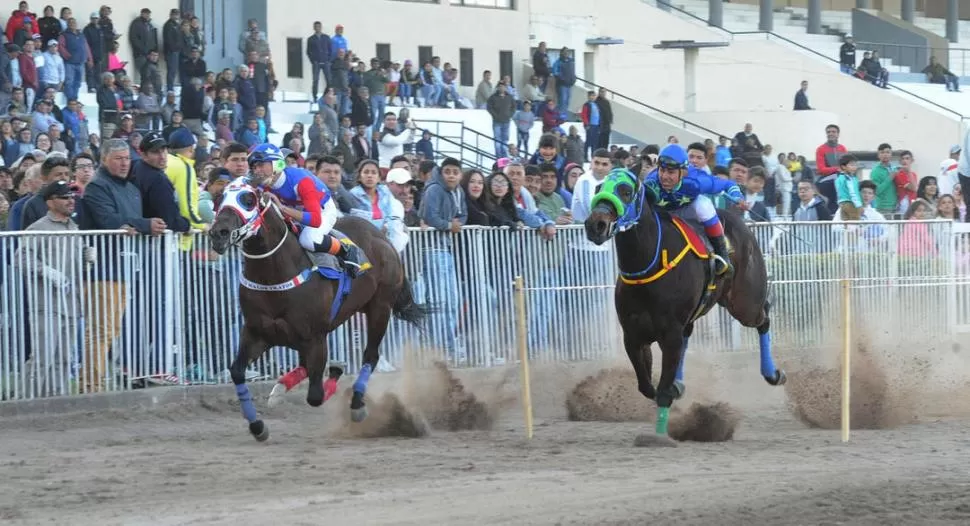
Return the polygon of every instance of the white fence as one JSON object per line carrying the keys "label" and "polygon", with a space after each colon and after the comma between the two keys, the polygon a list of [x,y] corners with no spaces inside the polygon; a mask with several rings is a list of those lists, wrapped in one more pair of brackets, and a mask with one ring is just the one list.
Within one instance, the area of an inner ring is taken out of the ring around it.
{"label": "white fence", "polygon": [[[177,237],[171,234],[155,238],[108,232],[85,232],[75,234],[0,233],[0,250],[6,256],[0,271],[0,393],[6,400],[135,388],[154,383],[228,383],[227,369],[235,354],[239,330],[238,283],[241,261],[237,251],[220,258],[208,251],[208,238],[197,235],[192,251],[180,251]],[[534,361],[581,361],[622,354],[622,343],[612,303],[616,266],[612,245],[597,248],[587,242],[581,226],[561,227],[552,241],[543,240],[536,231],[469,227],[457,235],[413,228],[404,261],[418,302],[429,302],[435,309],[423,332],[394,319],[381,350],[391,365],[401,365],[406,349],[435,349],[454,366],[490,367],[516,359],[512,279],[522,274],[529,292],[527,303],[529,350]],[[897,222],[851,224],[781,223],[752,225],[765,253],[771,282],[772,327],[777,347],[792,349],[824,345],[839,322],[839,280],[852,279],[858,311],[892,330],[913,327],[930,334],[944,334],[970,328],[970,289],[964,277],[970,269],[970,229],[952,222]],[[757,349],[756,331],[740,327],[719,307],[697,323],[691,347],[693,353]],[[329,336],[331,358],[347,362],[351,373],[359,367],[366,331],[360,315]],[[271,378],[297,364],[295,352],[278,347],[252,366],[251,376]]]}

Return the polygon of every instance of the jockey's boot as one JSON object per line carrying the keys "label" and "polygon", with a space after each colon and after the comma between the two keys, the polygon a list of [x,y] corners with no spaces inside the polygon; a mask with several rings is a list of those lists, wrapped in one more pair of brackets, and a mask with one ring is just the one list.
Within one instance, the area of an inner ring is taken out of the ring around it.
{"label": "jockey's boot", "polygon": [[715,252],[715,273],[719,276],[731,275],[734,271],[734,268],[731,262],[729,251],[727,246],[726,239],[724,235],[709,237]]}
{"label": "jockey's boot", "polygon": [[361,270],[361,253],[359,247],[342,243],[338,239],[333,236],[328,234],[321,243],[315,244],[315,252],[325,252],[335,256],[339,259],[344,270],[353,278],[359,277]]}

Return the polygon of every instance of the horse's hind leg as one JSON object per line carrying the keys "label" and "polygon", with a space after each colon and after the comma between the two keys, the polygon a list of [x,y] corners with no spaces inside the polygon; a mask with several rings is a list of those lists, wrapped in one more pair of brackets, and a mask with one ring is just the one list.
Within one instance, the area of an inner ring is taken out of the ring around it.
{"label": "horse's hind leg", "polygon": [[766,301],[764,306],[762,322],[757,327],[759,335],[760,367],[761,374],[770,385],[777,386],[786,384],[786,376],[783,370],[776,367],[773,359],[771,345],[770,320],[769,312],[770,304]]}
{"label": "horse's hind leg", "polygon": [[269,435],[268,428],[258,417],[257,411],[250,392],[246,382],[246,370],[248,366],[268,350],[270,345],[253,335],[244,326],[241,337],[239,349],[236,357],[230,367],[230,374],[236,389],[237,397],[240,402],[241,412],[249,423],[249,429],[252,435],[259,441],[265,441]]}
{"label": "horse's hind leg", "polygon": [[306,365],[305,353],[299,353],[299,365],[279,378],[277,383],[272,389],[267,402],[267,406],[274,407],[283,401],[283,395],[293,389],[308,377]]}
{"label": "horse's hind leg", "polygon": [[306,365],[309,383],[306,401],[311,406],[318,407],[324,403],[323,377],[326,367],[328,356],[328,347],[326,338],[323,337],[303,350],[306,357]]}
{"label": "horse's hind leg", "polygon": [[368,416],[364,400],[370,377],[376,367],[379,360],[379,347],[386,333],[391,316],[392,310],[390,303],[377,300],[373,300],[366,311],[367,329],[367,341],[363,356],[363,365],[353,386],[353,393],[351,403],[351,417],[354,422],[361,422]]}

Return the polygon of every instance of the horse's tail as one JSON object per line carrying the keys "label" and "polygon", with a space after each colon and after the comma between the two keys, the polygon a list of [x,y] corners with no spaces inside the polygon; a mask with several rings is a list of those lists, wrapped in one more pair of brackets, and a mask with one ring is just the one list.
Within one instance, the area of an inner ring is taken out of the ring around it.
{"label": "horse's tail", "polygon": [[392,310],[395,317],[420,328],[426,317],[432,313],[432,309],[426,305],[417,304],[414,299],[411,282],[406,278],[404,278],[401,288],[392,306]]}

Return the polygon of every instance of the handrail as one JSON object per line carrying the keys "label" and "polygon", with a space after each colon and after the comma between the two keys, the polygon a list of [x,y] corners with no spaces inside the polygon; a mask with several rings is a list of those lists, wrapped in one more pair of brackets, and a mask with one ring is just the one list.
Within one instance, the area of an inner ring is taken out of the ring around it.
{"label": "handrail", "polygon": [[686,129],[688,125],[715,136],[711,138],[722,137],[730,137],[733,135],[720,133],[668,112],[655,107],[636,99],[618,92],[608,87],[602,86],[593,82],[577,76],[576,80],[598,89],[605,89],[615,97],[628,101],[645,108],[651,111],[665,116],[679,123]]}
{"label": "handrail", "polygon": [[[828,56],[795,41],[771,31],[733,31],[721,26],[711,25],[709,21],[704,19],[668,2],[664,0],[655,0],[656,3],[667,7],[675,11],[688,17],[703,23],[709,27],[717,29],[730,36],[732,40],[737,36],[750,35],[765,35],[766,40],[770,40],[772,37],[780,40],[800,49],[811,53],[831,62],[838,64],[839,60]],[[933,101],[901,88],[896,84],[888,83],[889,86],[898,91],[944,111],[952,114],[961,119],[965,118],[962,114],[950,108],[941,105]]]}
{"label": "handrail", "polygon": [[[883,58],[889,58],[896,62],[897,57],[901,60],[912,58],[913,64],[919,59],[927,60],[927,57],[939,57],[943,56],[941,52],[945,53],[947,68],[951,70],[957,69],[954,60],[955,52],[959,53],[960,70],[965,73],[968,69],[968,54],[970,48],[931,47],[905,44],[870,42],[864,42],[856,41],[857,48],[879,52]],[[929,65],[926,60],[923,65]],[[912,73],[919,73],[919,71],[912,71]]]}
{"label": "handrail", "polygon": [[[463,163],[467,163],[481,170],[491,170],[491,166],[487,167],[481,164],[478,160],[483,158],[493,161],[497,159],[494,154],[463,142],[458,142],[447,137],[441,136],[429,131],[432,137],[438,140],[436,152],[445,155],[442,151],[439,144],[442,141],[453,146],[458,149],[457,155]],[[473,162],[470,160],[466,160],[464,154],[467,149],[478,158]]]}

